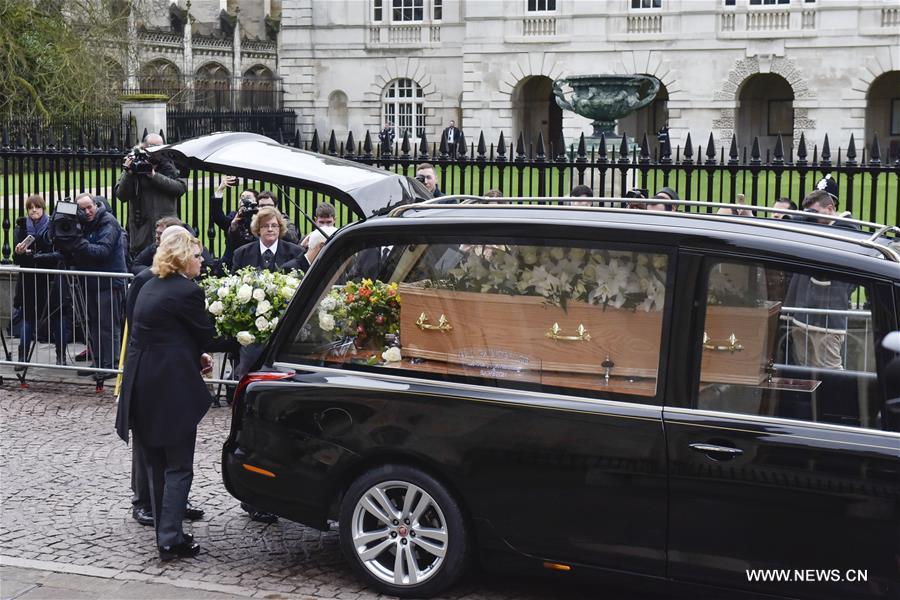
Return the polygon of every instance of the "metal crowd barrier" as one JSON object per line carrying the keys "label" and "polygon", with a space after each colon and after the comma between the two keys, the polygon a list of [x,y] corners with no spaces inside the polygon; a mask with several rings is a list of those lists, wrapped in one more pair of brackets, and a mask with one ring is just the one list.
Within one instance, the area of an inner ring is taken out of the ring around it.
{"label": "metal crowd barrier", "polygon": [[[112,382],[122,372],[119,368],[125,322],[125,301],[127,288],[134,276],[129,273],[115,273],[66,269],[43,269],[0,265],[0,278],[7,277],[9,285],[0,300],[0,379],[12,374],[25,387],[30,371],[50,369],[86,376],[97,383],[98,390],[103,388],[104,381]],[[221,355],[216,362],[221,362],[220,378],[206,379],[209,383],[221,386],[235,385],[235,381],[224,378],[227,359]]]}
{"label": "metal crowd barrier", "polygon": [[[786,365],[814,368],[824,368],[816,363],[809,352],[809,338],[816,330],[803,327],[810,316],[824,316],[823,330],[835,332],[841,348],[840,353],[841,370],[862,373],[875,373],[876,367],[874,356],[874,335],[871,311],[852,309],[845,310],[792,307],[782,306],[779,318],[784,327],[782,336],[779,340],[779,355]],[[795,346],[798,340],[804,342],[802,349]]]}

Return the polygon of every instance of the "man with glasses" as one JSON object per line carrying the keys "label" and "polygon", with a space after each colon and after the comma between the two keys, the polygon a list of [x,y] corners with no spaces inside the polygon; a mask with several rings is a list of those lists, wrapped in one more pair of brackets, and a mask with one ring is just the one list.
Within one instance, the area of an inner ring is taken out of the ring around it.
{"label": "man with glasses", "polygon": [[281,212],[282,217],[286,225],[286,230],[283,239],[293,244],[300,244],[300,237],[297,228],[294,223],[292,223],[287,215],[281,211],[278,199],[274,193],[265,189],[257,195],[258,208],[271,207]]}
{"label": "man with glasses", "polygon": [[264,207],[252,218],[251,231],[258,239],[257,243],[247,244],[237,249],[234,254],[233,265],[233,271],[244,267],[251,266],[261,270],[274,271],[281,270],[284,264],[300,255],[302,251],[298,245],[288,242],[283,239],[286,228],[282,215],[273,207]]}

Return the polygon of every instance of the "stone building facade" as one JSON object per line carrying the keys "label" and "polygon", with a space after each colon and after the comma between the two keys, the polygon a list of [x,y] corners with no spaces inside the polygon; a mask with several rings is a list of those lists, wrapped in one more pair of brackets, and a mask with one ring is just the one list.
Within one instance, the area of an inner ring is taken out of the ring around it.
{"label": "stone building facade", "polygon": [[281,2],[277,0],[136,0],[129,21],[129,39],[133,41],[126,56],[122,60],[110,59],[110,70],[113,79],[129,92],[163,93],[170,97],[169,106],[221,110],[280,107],[282,90],[279,72],[278,40],[280,27]]}
{"label": "stone building facade", "polygon": [[573,142],[581,132],[590,133],[588,120],[558,108],[552,100],[552,82],[558,78],[586,74],[649,74],[663,82],[657,101],[619,123],[628,135],[653,133],[666,124],[673,144],[684,144],[688,131],[696,144],[704,143],[711,131],[717,144],[729,144],[733,133],[744,148],[757,136],[764,153],[781,134],[788,150],[804,133],[810,145],[821,143],[827,131],[831,144],[845,146],[853,134],[858,144],[878,133],[883,155],[900,156],[900,5],[894,0],[296,0],[283,2],[279,71],[284,78],[286,106],[298,111],[303,134],[336,132],[339,139],[368,130],[375,133],[390,119],[396,128],[436,140],[452,118],[471,137],[482,130],[490,143],[503,131],[508,141],[523,133],[527,142],[534,142],[540,130],[546,140]]}

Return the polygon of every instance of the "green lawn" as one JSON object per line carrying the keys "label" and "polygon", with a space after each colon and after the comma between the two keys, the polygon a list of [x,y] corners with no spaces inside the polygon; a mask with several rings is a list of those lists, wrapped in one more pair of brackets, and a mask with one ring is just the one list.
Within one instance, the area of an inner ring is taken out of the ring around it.
{"label": "green lawn", "polygon": [[[482,168],[475,164],[437,169],[440,186],[445,193],[482,194],[492,188],[499,189],[506,196],[552,196],[567,195],[573,186],[581,181],[575,168],[558,169],[550,162],[546,168],[520,167],[513,161],[502,167],[490,166]],[[85,189],[107,195],[117,181],[120,170],[106,161],[100,165],[86,160],[83,171],[77,159],[60,165],[58,169],[20,175],[0,175],[0,208],[4,197],[11,199],[10,232],[17,216],[21,215],[25,197],[34,191],[57,200]],[[672,170],[667,181],[661,169],[650,170],[645,178],[636,170],[629,170],[624,180],[620,168],[608,169],[602,183],[609,195],[619,195],[632,187],[647,187],[651,194],[665,185],[673,187],[683,199],[733,201],[733,193],[744,193],[749,201],[753,196],[753,179],[746,170],[734,176],[724,171],[696,171],[689,179],[684,171]],[[856,175],[852,179],[845,174],[839,174],[841,210],[850,209],[857,218],[898,225],[898,176],[884,173],[878,177],[875,190],[877,199],[876,210],[872,210],[872,176]],[[189,191],[182,199],[180,214],[185,221],[201,230],[201,238],[216,254],[223,251],[223,233],[213,226],[210,230],[208,199],[220,176],[206,172],[198,172],[189,179]],[[774,174],[762,174],[755,183],[757,203],[771,206],[778,197],[787,196],[798,202],[811,188],[820,175],[809,173],[804,183],[796,174],[785,174],[778,183]],[[312,216],[318,202],[325,200],[323,196],[299,189],[287,189],[301,210]],[[312,228],[294,204],[283,198],[281,206],[304,235]],[[586,169],[582,180],[595,189],[601,188],[600,171]],[[355,219],[345,207],[337,206],[338,225],[344,225]],[[247,181],[238,186],[260,189],[275,188],[262,182]],[[226,197],[226,211],[236,208],[236,189]],[[125,222],[125,206],[117,202],[116,215]],[[411,165],[404,171],[411,176],[415,174]]]}

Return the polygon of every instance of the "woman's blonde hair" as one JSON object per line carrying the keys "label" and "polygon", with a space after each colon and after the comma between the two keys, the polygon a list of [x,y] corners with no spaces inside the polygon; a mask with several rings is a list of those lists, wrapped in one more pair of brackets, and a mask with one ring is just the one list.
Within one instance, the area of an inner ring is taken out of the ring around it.
{"label": "woman's blonde hair", "polygon": [[267,206],[259,209],[256,215],[253,216],[250,227],[251,233],[258,238],[260,234],[260,225],[272,218],[276,219],[279,225],[279,238],[282,238],[286,232],[286,224],[282,215],[276,208]]}
{"label": "woman's blonde hair", "polygon": [[198,252],[200,241],[182,227],[169,227],[162,234],[159,246],[154,256],[153,263],[151,269],[154,274],[161,278],[165,278],[174,273],[186,273],[191,258]]}

